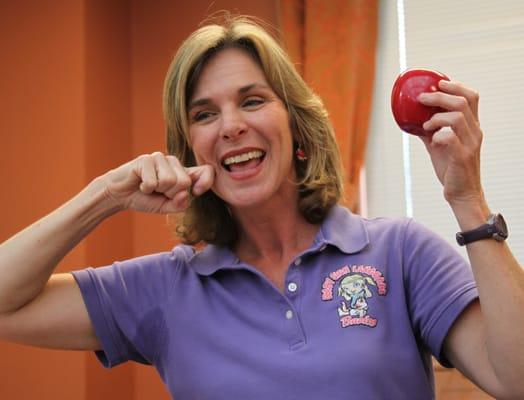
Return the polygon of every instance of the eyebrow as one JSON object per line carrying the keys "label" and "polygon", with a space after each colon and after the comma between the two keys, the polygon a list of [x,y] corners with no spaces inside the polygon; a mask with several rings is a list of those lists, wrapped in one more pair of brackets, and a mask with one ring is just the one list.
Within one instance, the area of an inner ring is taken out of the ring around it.
{"label": "eyebrow", "polygon": [[[267,85],[259,83],[252,83],[247,85],[246,85],[239,88],[238,91],[239,94],[243,94],[250,91],[252,89],[257,87],[266,89],[270,89]],[[188,111],[197,106],[207,105],[211,102],[211,98],[200,98],[202,99],[198,99],[191,102],[188,107]]]}

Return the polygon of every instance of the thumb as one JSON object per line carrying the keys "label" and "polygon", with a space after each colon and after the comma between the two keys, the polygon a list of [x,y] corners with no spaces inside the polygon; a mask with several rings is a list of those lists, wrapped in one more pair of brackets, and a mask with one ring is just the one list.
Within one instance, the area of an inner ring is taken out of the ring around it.
{"label": "thumb", "polygon": [[186,168],[187,173],[191,179],[192,183],[192,195],[198,196],[204,193],[211,188],[214,182],[215,174],[214,168],[210,165],[207,164],[198,166]]}

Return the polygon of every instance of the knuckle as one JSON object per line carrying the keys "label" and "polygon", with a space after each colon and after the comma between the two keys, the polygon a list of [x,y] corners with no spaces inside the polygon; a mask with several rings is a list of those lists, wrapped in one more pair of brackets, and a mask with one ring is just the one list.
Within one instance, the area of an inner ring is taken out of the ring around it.
{"label": "knuckle", "polygon": [[151,154],[151,155],[153,159],[156,163],[162,163],[165,159],[165,157],[163,153],[159,152],[155,152]]}
{"label": "knuckle", "polygon": [[143,154],[137,157],[137,159],[138,162],[143,162],[149,160],[151,157],[151,155],[147,154]]}
{"label": "knuckle", "polygon": [[446,98],[446,94],[442,93],[444,92],[438,91],[436,92],[431,93],[440,101]]}
{"label": "knuckle", "polygon": [[157,181],[152,179],[146,179],[142,181],[141,187],[146,191],[152,191],[156,189],[157,187]]}
{"label": "knuckle", "polygon": [[161,183],[162,187],[169,187],[173,186],[177,184],[177,178],[175,174],[171,173],[167,174],[165,174],[161,179]]}
{"label": "knuckle", "polygon": [[459,110],[464,111],[468,106],[469,105],[467,99],[464,97],[458,97],[457,102],[457,106]]}
{"label": "knuckle", "polygon": [[185,174],[181,176],[180,175],[178,182],[181,187],[186,188],[190,187],[192,183],[192,181],[189,175]]}
{"label": "knuckle", "polygon": [[481,130],[477,130],[476,132],[475,130],[473,137],[474,143],[477,149],[480,149],[481,145],[482,147],[483,139],[483,134]]}
{"label": "knuckle", "polygon": [[429,121],[433,123],[441,123],[444,118],[444,113],[440,112],[436,113],[427,121]]}
{"label": "knuckle", "polygon": [[166,155],[166,158],[168,161],[177,162],[179,161],[177,157],[173,155]]}
{"label": "knuckle", "polygon": [[165,157],[169,165],[174,169],[181,167],[182,167],[182,165],[177,157],[173,155],[169,155]]}
{"label": "knuckle", "polygon": [[465,115],[461,112],[457,112],[452,115],[452,120],[453,126],[464,126],[466,123]]}

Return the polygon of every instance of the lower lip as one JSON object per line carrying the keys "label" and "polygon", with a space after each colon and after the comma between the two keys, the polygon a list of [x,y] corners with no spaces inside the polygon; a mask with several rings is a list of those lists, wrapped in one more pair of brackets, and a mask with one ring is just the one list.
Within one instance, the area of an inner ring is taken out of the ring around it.
{"label": "lower lip", "polygon": [[266,157],[265,155],[257,166],[253,168],[240,171],[234,171],[234,172],[226,170],[227,173],[232,179],[237,180],[245,180],[251,178],[259,173],[265,161]]}

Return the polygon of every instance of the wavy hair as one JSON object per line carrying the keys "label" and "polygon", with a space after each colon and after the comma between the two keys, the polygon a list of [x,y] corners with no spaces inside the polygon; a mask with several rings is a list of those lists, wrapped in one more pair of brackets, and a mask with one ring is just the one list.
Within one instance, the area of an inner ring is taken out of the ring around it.
{"label": "wavy hair", "polygon": [[[222,21],[204,25],[189,36],[182,44],[169,67],[164,84],[163,109],[167,127],[167,153],[175,155],[185,167],[197,165],[191,147],[187,106],[201,72],[209,59],[218,52],[227,48],[239,48],[250,54],[263,71],[270,86],[287,108],[295,148],[300,147],[308,157],[306,161],[297,161],[293,154],[299,194],[298,209],[309,223],[320,223],[334,204],[338,202],[342,194],[342,171],[338,147],[328,114],[321,100],[304,81],[277,40],[254,18],[242,16],[226,16]],[[188,209],[179,215],[169,217],[170,222],[175,224],[177,234],[185,244],[209,243],[230,246],[236,242],[238,235],[237,227],[226,203],[211,190],[198,197],[193,198]]]}

